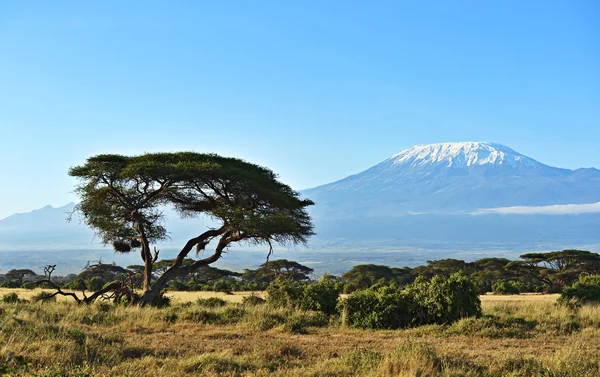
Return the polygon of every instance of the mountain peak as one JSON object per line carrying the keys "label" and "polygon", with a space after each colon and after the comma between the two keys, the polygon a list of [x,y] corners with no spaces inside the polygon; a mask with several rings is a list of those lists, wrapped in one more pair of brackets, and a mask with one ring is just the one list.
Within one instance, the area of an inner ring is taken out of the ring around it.
{"label": "mountain peak", "polygon": [[457,168],[481,165],[506,165],[514,167],[519,166],[531,167],[539,163],[538,162],[507,147],[496,143],[480,142],[449,142],[424,145],[418,145],[404,150],[390,157],[387,162],[391,162],[394,165],[408,165],[416,167],[420,167],[433,165]]}

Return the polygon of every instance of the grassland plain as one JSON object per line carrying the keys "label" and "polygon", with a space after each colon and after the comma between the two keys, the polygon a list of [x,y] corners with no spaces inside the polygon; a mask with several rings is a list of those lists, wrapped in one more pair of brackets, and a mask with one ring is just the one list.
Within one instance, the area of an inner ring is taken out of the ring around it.
{"label": "grassland plain", "polygon": [[451,325],[435,325],[395,331],[374,331],[351,329],[339,325],[339,319],[326,317],[319,313],[241,304],[235,294],[225,306],[209,307],[188,292],[186,298],[174,299],[171,308],[149,308],[117,306],[101,302],[88,306],[79,306],[69,301],[41,303],[0,303],[0,368],[6,375],[42,376],[381,376],[600,376],[600,306],[587,305],[575,310],[555,305],[556,295],[513,296],[482,296],[483,317],[464,319]]}

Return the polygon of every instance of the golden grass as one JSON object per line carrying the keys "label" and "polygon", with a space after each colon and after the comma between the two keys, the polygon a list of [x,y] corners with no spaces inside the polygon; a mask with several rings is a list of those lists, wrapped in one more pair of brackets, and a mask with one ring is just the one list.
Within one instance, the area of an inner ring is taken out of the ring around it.
{"label": "golden grass", "polygon": [[[180,303],[193,302],[199,299],[204,299],[214,297],[219,298],[231,303],[241,303],[244,297],[254,295],[264,298],[266,294],[262,291],[252,292],[233,292],[233,294],[229,294],[221,292],[201,291],[170,291],[165,294],[175,301]],[[38,288],[34,289],[14,288],[0,288],[0,297],[1,297],[9,293],[17,293],[21,299],[30,300],[33,296],[38,294],[43,291],[54,293],[56,290]],[[57,296],[57,300],[62,301],[72,301],[72,297],[61,296]],[[81,291],[74,291],[80,296],[81,296]],[[65,292],[74,292],[69,290],[65,290]],[[91,293],[87,292],[85,293],[89,295]]]}
{"label": "golden grass", "polygon": [[[234,303],[218,308],[205,308],[193,302],[199,297],[197,292],[181,292],[170,308],[119,307],[104,303],[81,307],[71,302],[0,304],[0,371],[3,365],[12,370],[14,375],[59,376],[328,376],[370,376],[375,377],[408,376],[530,376],[571,377],[600,376],[600,306],[585,305],[576,312],[554,304],[555,296],[482,296],[483,317],[464,319],[452,325],[436,325],[396,331],[372,331],[342,328],[333,317],[329,322],[317,313],[271,308],[264,305],[249,307]],[[243,295],[228,295],[203,292],[201,298],[216,297],[240,300]]]}

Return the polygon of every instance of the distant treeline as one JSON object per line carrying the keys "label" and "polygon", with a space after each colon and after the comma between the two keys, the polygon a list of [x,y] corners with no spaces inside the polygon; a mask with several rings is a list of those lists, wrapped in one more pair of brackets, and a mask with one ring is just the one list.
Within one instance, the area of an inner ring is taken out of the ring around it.
{"label": "distant treeline", "polygon": [[[447,259],[428,261],[426,265],[413,268],[405,267],[400,268],[369,264],[357,265],[340,276],[327,275],[343,293],[351,293],[358,290],[390,286],[403,287],[414,282],[420,276],[430,278],[436,276],[447,277],[459,271],[473,281],[480,293],[492,292],[500,294],[512,294],[528,292],[558,293],[585,274],[600,274],[600,254],[581,250],[565,250],[545,253],[532,253],[521,255],[520,260],[514,261],[502,258],[485,258],[470,262],[454,259]],[[247,269],[240,273],[208,266],[204,266],[190,275],[181,277],[170,282],[169,290],[207,291],[248,291],[265,290],[273,281],[284,280],[295,282],[310,282],[314,270],[297,262],[283,259],[266,262],[256,269]],[[114,281],[123,281],[137,287],[141,287],[144,266],[133,265],[125,267],[98,262],[86,266],[81,273],[64,276],[52,276],[52,282],[67,289],[97,291]],[[0,286],[12,288],[34,288],[37,281],[44,278],[29,269],[13,269],[0,276]],[[174,260],[161,260],[154,265],[153,275],[156,279],[173,264]],[[184,264],[194,263],[192,259],[186,259]]]}

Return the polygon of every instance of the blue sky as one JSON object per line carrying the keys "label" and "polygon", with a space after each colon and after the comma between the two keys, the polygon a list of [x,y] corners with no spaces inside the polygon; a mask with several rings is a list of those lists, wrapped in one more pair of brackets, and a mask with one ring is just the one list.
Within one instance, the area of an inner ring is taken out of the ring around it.
{"label": "blue sky", "polygon": [[147,151],[197,150],[239,157],[268,166],[297,190],[323,184],[362,170],[411,145],[447,141],[494,141],[548,164],[568,168],[600,166],[600,1],[539,1],[299,1],[47,2],[0,2],[0,218],[50,204],[59,206],[75,199],[72,190],[75,182],[67,176],[67,169],[98,153],[138,154]]}

